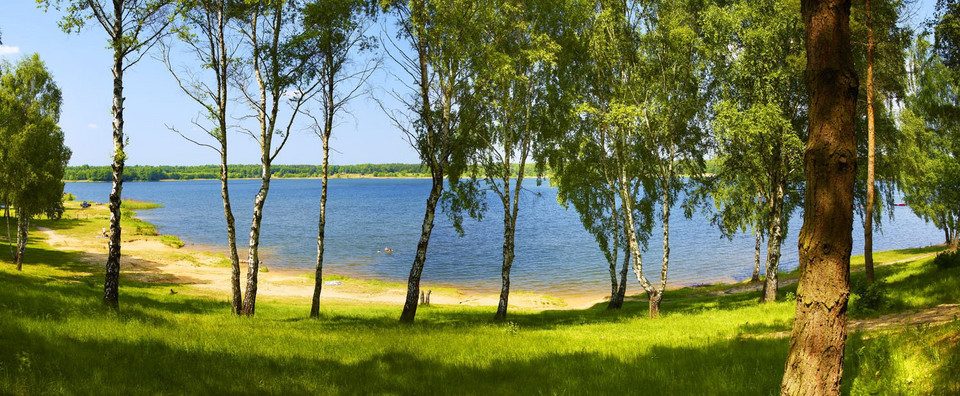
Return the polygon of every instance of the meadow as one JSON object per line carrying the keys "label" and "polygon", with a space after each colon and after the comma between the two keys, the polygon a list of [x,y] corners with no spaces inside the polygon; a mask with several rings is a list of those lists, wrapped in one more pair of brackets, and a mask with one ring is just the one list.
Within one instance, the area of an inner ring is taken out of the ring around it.
{"label": "meadow", "polygon": [[[647,304],[642,297],[630,297],[621,311],[608,311],[603,303],[586,310],[512,310],[506,323],[491,323],[494,307],[422,306],[413,326],[398,323],[399,306],[347,301],[324,301],[320,320],[307,319],[310,301],[275,298],[261,298],[255,318],[231,316],[228,298],[195,291],[191,285],[127,274],[122,276],[119,313],[102,305],[102,265],[87,262],[83,254],[50,246],[40,232],[33,232],[22,273],[16,271],[4,253],[0,268],[0,394],[667,394],[777,394],[783,372],[793,315],[796,284],[782,287],[778,303],[758,305],[758,291],[738,292],[745,284],[678,289],[667,292],[661,319],[647,319]],[[937,269],[931,255],[944,247],[885,252],[876,256],[879,263],[897,263],[877,267],[883,297],[866,308],[853,297],[851,322],[875,325],[849,332],[844,367],[844,392],[851,394],[956,394],[960,389],[960,322],[955,316],[935,323],[882,326],[891,317],[905,317],[960,300],[960,268]],[[34,222],[64,232],[95,232],[88,222],[69,209],[66,220]],[[852,273],[855,285],[862,282],[863,272]],[[143,223],[128,217],[125,227]],[[135,238],[163,238],[145,233]]]}

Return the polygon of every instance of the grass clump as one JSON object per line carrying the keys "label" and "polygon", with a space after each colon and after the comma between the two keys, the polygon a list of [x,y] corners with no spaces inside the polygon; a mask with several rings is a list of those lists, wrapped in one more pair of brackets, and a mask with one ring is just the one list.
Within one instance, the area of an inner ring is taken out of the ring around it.
{"label": "grass clump", "polygon": [[161,243],[165,245],[177,248],[181,248],[185,245],[183,241],[178,237],[174,235],[162,235],[160,238]]}
{"label": "grass clump", "polygon": [[121,208],[131,210],[143,210],[154,209],[159,208],[164,206],[158,203],[129,199],[123,199],[121,202]]}

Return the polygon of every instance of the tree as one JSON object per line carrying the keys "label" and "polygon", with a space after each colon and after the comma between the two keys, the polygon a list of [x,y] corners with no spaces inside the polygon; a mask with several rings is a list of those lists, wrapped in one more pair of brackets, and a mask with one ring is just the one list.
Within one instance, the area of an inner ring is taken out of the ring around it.
{"label": "tree", "polygon": [[908,138],[903,140],[900,149],[908,159],[903,180],[904,197],[913,212],[944,231],[946,243],[956,245],[960,235],[960,175],[960,96],[960,85],[952,74],[957,72],[948,67],[938,53],[933,50],[925,35],[920,35],[911,49],[908,91],[906,106],[901,115],[903,128]]}
{"label": "tree", "polygon": [[[680,194],[693,185],[681,176],[700,177],[705,166],[703,158],[706,137],[701,118],[706,99],[704,88],[708,80],[702,37],[702,21],[703,3],[696,1],[652,1],[642,5],[639,30],[639,79],[631,86],[628,98],[636,108],[632,110],[637,135],[643,141],[641,157],[643,172],[652,178],[653,185],[645,188],[645,194],[655,198],[660,208],[659,218],[661,222],[663,251],[659,286],[653,286],[642,272],[641,250],[635,236],[634,224],[630,208],[624,208],[628,219],[625,227],[633,256],[634,271],[641,286],[648,293],[651,317],[659,316],[660,306],[666,287],[670,256],[669,227],[671,212]],[[691,214],[688,209],[685,213],[688,218]],[[621,200],[626,192],[622,189]]]}
{"label": "tree", "polygon": [[857,157],[855,127],[858,81],[853,62],[849,26],[850,2],[843,0],[802,0],[801,7],[805,30],[809,133],[804,159],[806,180],[804,204],[804,220],[799,239],[800,279],[797,292],[796,313],[781,390],[784,395],[839,394],[846,337],[846,317],[849,292],[849,269],[852,244],[853,194]]}
{"label": "tree", "polygon": [[[909,31],[899,26],[899,20],[906,4],[899,0],[865,0],[855,2],[852,7],[851,26],[853,42],[860,45],[854,46],[854,60],[861,80],[865,82],[861,87],[860,100],[865,104],[863,113],[858,113],[858,119],[865,119],[865,122],[858,122],[858,156],[867,157],[866,166],[858,168],[862,175],[858,175],[856,189],[857,208],[863,208],[865,272],[869,283],[875,280],[872,245],[874,229],[879,229],[883,211],[875,211],[878,204],[881,209],[885,206],[891,215],[899,164],[896,147],[902,139],[892,115],[893,101],[902,99],[904,90],[903,81],[905,60],[903,56],[910,37]],[[881,163],[877,167],[877,154]],[[877,183],[878,175],[882,183]]]}
{"label": "tree", "polygon": [[[477,61],[470,63],[471,94],[465,107],[471,107],[477,118],[476,139],[478,146],[470,158],[473,169],[472,180],[485,179],[484,188],[492,191],[501,202],[504,215],[500,297],[494,320],[506,320],[510,288],[510,272],[513,264],[517,220],[527,161],[539,150],[541,129],[550,124],[537,122],[545,107],[551,105],[545,100],[549,95],[545,86],[558,49],[556,44],[543,30],[543,24],[550,21],[549,12],[562,7],[554,3],[522,2],[511,0],[495,0],[481,8],[486,12],[480,17],[486,29],[478,35]],[[517,173],[512,168],[519,162]],[[451,179],[451,184],[462,183]]]}
{"label": "tree", "polygon": [[43,213],[52,218],[59,218],[62,212],[63,177],[71,152],[64,144],[64,136],[58,125],[62,100],[61,92],[38,55],[34,54],[18,62],[9,73],[5,71],[11,67],[0,65],[0,115],[4,121],[0,126],[0,197],[5,206],[7,220],[8,241],[11,241],[9,230],[9,209],[11,205],[16,208],[17,222],[17,245],[12,256],[18,270],[21,270],[28,236],[30,218]]}
{"label": "tree", "polygon": [[[412,0],[408,2],[398,0],[384,2],[385,9],[392,10],[396,15],[399,27],[398,38],[404,40],[413,52],[405,53],[398,42],[392,42],[394,49],[388,54],[411,80],[406,85],[412,92],[405,94],[394,91],[393,95],[405,108],[387,112],[397,126],[402,130],[411,146],[419,153],[422,162],[430,170],[431,188],[428,196],[417,249],[408,279],[406,297],[400,321],[409,323],[415,320],[420,290],[419,284],[433,227],[437,205],[444,192],[444,178],[459,180],[465,165],[467,151],[472,145],[469,125],[465,126],[459,110],[465,87],[471,51],[468,38],[479,27],[472,22],[479,9],[473,1],[453,0]],[[453,206],[461,206],[460,199],[475,195],[470,193],[459,194],[456,190],[448,191]]]}
{"label": "tree", "polygon": [[716,221],[727,236],[748,227],[754,228],[758,243],[756,256],[759,260],[759,239],[765,234],[767,238],[766,274],[760,302],[775,302],[777,293],[780,252],[791,213],[801,204],[797,193],[803,180],[800,170],[803,142],[806,137],[806,98],[802,90],[804,62],[802,43],[802,23],[799,17],[799,3],[789,0],[776,2],[743,0],[712,10],[711,17],[723,37],[730,37],[713,44],[720,52],[713,71],[719,75],[718,98],[713,107],[714,115],[712,124],[716,143],[717,170],[711,193],[718,211]]}
{"label": "tree", "polygon": [[60,24],[61,28],[68,33],[81,30],[90,19],[95,20],[106,32],[113,55],[112,73],[113,77],[113,137],[112,188],[109,196],[110,218],[110,228],[103,297],[105,304],[115,309],[119,309],[119,281],[121,246],[121,199],[124,167],[126,156],[124,149],[126,138],[124,131],[124,73],[139,61],[142,57],[158,40],[171,20],[167,15],[171,5],[171,0],[41,0],[46,6],[66,4],[66,14]]}
{"label": "tree", "polygon": [[314,131],[322,142],[322,182],[318,226],[316,270],[310,317],[319,318],[324,252],[324,240],[326,220],[326,207],[329,173],[329,144],[334,124],[342,108],[361,93],[361,89],[380,62],[378,58],[352,68],[352,59],[357,53],[373,50],[377,44],[376,38],[365,33],[373,22],[377,11],[375,4],[365,0],[328,0],[321,2],[309,3],[304,10],[306,30],[313,35],[312,40],[317,50],[312,65],[321,82],[322,90],[318,97],[321,113],[320,118],[305,112],[314,122]]}
{"label": "tree", "polygon": [[[249,240],[247,279],[241,315],[250,316],[255,314],[259,266],[259,246],[263,209],[269,190],[272,174],[271,165],[288,140],[303,105],[313,99],[321,82],[310,66],[318,50],[313,45],[311,33],[305,31],[302,22],[302,4],[294,0],[258,0],[249,2],[249,10],[237,19],[237,27],[243,39],[245,61],[241,66],[234,83],[253,114],[247,117],[257,120],[257,130],[240,128],[258,142],[261,150],[260,187],[255,197]],[[282,102],[289,106],[288,112],[281,113]],[[273,147],[274,136],[281,138],[280,144]]]}
{"label": "tree", "polygon": [[202,114],[214,127],[210,127],[194,119],[192,124],[217,141],[218,146],[202,143],[185,135],[173,126],[169,128],[191,142],[216,151],[220,158],[220,169],[221,193],[227,229],[227,238],[231,265],[232,311],[236,314],[240,314],[242,303],[239,260],[236,241],[235,220],[231,205],[228,184],[229,177],[227,151],[229,126],[228,121],[230,101],[229,88],[239,60],[235,58],[236,38],[230,31],[229,25],[243,10],[242,4],[231,0],[191,0],[183,2],[174,30],[179,41],[199,63],[199,68],[210,75],[203,76],[186,68],[177,71],[171,59],[173,44],[163,42],[162,60],[184,93],[203,108]]}

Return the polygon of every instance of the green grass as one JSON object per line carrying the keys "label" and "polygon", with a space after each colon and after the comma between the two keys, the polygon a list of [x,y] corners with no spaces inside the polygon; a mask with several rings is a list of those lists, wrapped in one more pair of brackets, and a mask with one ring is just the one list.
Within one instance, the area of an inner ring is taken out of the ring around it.
{"label": "green grass", "polygon": [[145,201],[136,200],[130,199],[123,199],[121,202],[121,208],[131,210],[142,210],[153,209],[163,207],[162,204]]}
{"label": "green grass", "polygon": [[174,235],[160,235],[160,241],[165,245],[177,248],[181,248],[185,245],[183,241],[178,237]]}
{"label": "green grass", "polygon": [[[232,317],[226,295],[218,299],[191,295],[191,285],[140,282],[125,276],[121,279],[121,310],[115,313],[101,306],[102,269],[84,264],[80,254],[55,250],[36,238],[29,244],[23,273],[0,260],[0,394],[225,394],[229,393],[308,394],[777,394],[789,339],[770,335],[790,331],[795,303],[788,297],[796,286],[781,289],[782,301],[764,306],[756,304],[759,292],[724,294],[719,286],[709,295],[698,288],[669,291],[664,300],[662,319],[646,318],[647,303],[632,298],[621,311],[606,311],[603,304],[587,310],[541,311],[511,311],[508,323],[490,323],[495,307],[421,306],[414,326],[397,323],[400,306],[324,301],[320,320],[308,320],[309,301],[259,299],[255,318]],[[843,389],[849,394],[956,394],[960,366],[960,321],[943,325],[851,334],[847,347]],[[877,268],[892,302],[886,311],[911,310],[957,300],[958,272],[939,272],[925,259]],[[65,220],[58,232],[87,232],[83,220]]]}

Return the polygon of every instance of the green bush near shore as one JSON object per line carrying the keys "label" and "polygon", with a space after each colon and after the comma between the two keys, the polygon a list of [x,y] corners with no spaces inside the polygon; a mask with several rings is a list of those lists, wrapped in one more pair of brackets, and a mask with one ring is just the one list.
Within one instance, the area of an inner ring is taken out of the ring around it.
{"label": "green bush near shore", "polygon": [[162,235],[159,240],[165,245],[177,248],[181,248],[185,245],[183,241],[178,237],[174,235]]}
{"label": "green bush near shore", "polygon": [[[416,325],[398,324],[399,306],[324,300],[320,320],[308,320],[309,302],[261,297],[255,318],[239,318],[231,315],[228,297],[214,298],[193,295],[195,287],[178,283],[147,283],[122,275],[119,313],[102,306],[102,267],[85,263],[83,254],[59,251],[36,239],[29,244],[23,272],[17,272],[0,254],[0,394],[227,394],[698,394],[777,394],[787,352],[795,302],[786,297],[797,289],[795,285],[781,288],[782,302],[758,305],[759,291],[725,294],[723,285],[667,291],[660,320],[646,318],[647,304],[640,298],[630,297],[621,311],[607,311],[603,303],[586,310],[538,311],[511,310],[508,323],[491,323],[495,307],[433,306],[419,308]],[[845,355],[844,392],[851,394],[957,394],[960,371],[960,321],[937,326],[917,326],[851,333]],[[940,270],[927,258],[876,268],[889,304],[869,316],[922,309],[957,300],[960,269]],[[87,234],[87,222],[72,220],[58,223],[58,232]]]}

